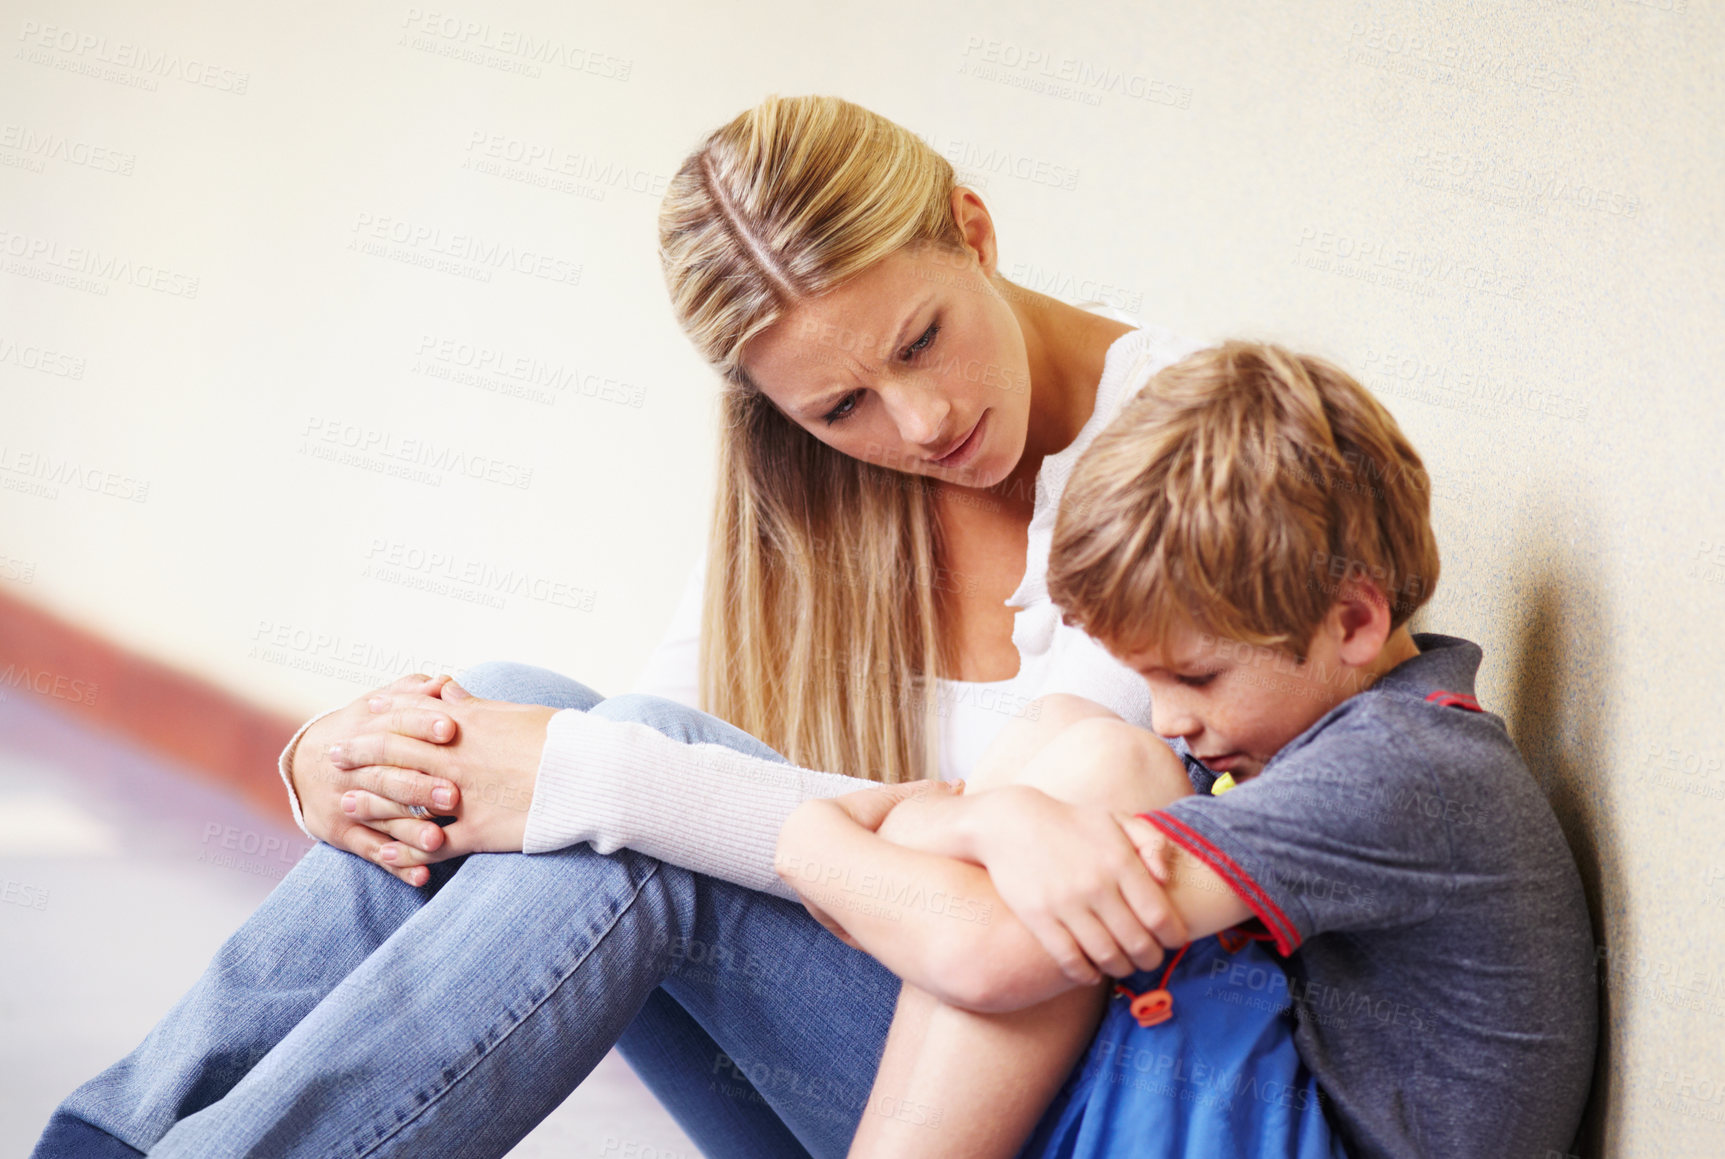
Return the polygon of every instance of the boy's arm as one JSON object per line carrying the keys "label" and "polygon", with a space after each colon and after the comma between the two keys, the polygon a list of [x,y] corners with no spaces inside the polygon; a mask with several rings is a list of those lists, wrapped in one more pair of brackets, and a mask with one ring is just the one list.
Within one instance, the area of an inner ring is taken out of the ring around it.
{"label": "boy's arm", "polygon": [[[775,867],[815,915],[849,943],[875,956],[902,978],[951,1005],[984,1012],[1012,1011],[1037,1004],[1079,985],[1008,906],[982,862],[998,852],[982,834],[1001,829],[997,816],[980,817],[981,803],[928,792],[904,803],[856,804],[878,795],[873,792],[804,803],[782,829]],[[1189,936],[1177,908],[1169,906],[1146,877],[1155,898],[1132,907],[1163,946],[1183,945]],[[1099,849],[1094,864],[1075,863],[1069,855],[1060,860],[1060,874],[1081,882],[1100,873],[1119,874]],[[1057,838],[1078,839],[1078,847],[1089,851],[1093,831],[1076,826],[1066,835],[1049,831],[1060,821],[1036,817],[1037,846],[1055,844]],[[996,813],[1012,796],[1000,790],[986,795]],[[1024,845],[1024,838],[996,831],[995,835]],[[885,817],[891,840],[878,833]],[[1107,825],[1119,821],[1096,809]]]}
{"label": "boy's arm", "polygon": [[1152,874],[1162,885],[1170,901],[1185,920],[1189,935],[1194,939],[1218,932],[1255,917],[1253,910],[1215,869],[1170,840],[1143,815],[1120,818],[1120,823]]}
{"label": "boy's arm", "polygon": [[902,979],[953,1006],[987,1012],[1006,1012],[1039,1003],[1073,988],[1073,984],[1001,900],[986,871],[975,864],[894,844],[860,823],[834,799],[814,799],[801,804],[781,829],[775,869],[812,911],[841,927],[848,942],[879,960]]}

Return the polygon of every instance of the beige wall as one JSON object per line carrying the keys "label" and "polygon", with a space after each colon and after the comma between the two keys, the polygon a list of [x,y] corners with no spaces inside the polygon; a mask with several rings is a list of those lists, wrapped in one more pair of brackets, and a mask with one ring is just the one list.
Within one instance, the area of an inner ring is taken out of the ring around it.
{"label": "beige wall", "polygon": [[[986,16],[896,0],[839,13],[816,5],[758,4],[745,23],[704,4],[280,5],[19,3],[9,4],[0,74],[0,585],[296,714],[343,700],[400,672],[501,656],[547,664],[609,691],[625,687],[658,637],[704,530],[714,435],[711,380],[669,318],[652,246],[657,192],[697,136],[769,92],[834,91],[902,120],[951,156],[996,213],[1008,275],[1071,299],[1098,293],[1190,336],[1268,336],[1336,357],[1381,391],[1435,471],[1444,576],[1422,626],[1475,637],[1488,649],[1481,700],[1508,717],[1587,866],[1610,975],[1608,1153],[1699,1156],[1725,1131],[1725,857],[1718,623],[1725,617],[1725,518],[1721,480],[1723,18],[1706,0],[1288,5],[1095,4]],[[483,584],[513,570],[529,587],[488,604]],[[551,374],[564,385],[521,385],[497,365]],[[375,444],[362,465],[328,456],[349,440]],[[469,474],[411,464],[420,455],[457,457]],[[487,263],[504,246],[524,268]]]}

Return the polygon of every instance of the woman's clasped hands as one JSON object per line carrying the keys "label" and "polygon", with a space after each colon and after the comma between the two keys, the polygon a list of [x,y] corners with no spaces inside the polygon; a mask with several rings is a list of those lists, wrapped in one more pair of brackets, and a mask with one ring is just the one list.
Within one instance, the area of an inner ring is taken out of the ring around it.
{"label": "woman's clasped hands", "polygon": [[[306,826],[314,837],[376,863],[410,885],[423,886],[430,880],[428,865],[473,852],[520,852],[549,719],[557,709],[474,697],[450,677],[413,674],[359,698],[309,727],[294,750],[291,774]],[[412,807],[418,806],[439,820],[417,816]]]}

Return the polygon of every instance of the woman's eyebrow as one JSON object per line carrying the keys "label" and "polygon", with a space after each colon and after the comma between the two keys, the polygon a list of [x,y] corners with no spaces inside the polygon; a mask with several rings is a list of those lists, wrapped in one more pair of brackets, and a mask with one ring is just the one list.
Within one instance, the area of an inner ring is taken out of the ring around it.
{"label": "woman's eyebrow", "polygon": [[[882,356],[878,365],[884,366],[904,344],[908,332],[934,296],[931,292],[918,301],[905,315],[891,344],[883,347]],[[811,417],[823,417],[842,401],[856,387],[841,386],[833,388],[833,393],[824,396],[804,412]]]}
{"label": "woman's eyebrow", "polygon": [[933,297],[931,292],[923,297],[906,315],[900,325],[895,339],[885,352],[886,357],[883,362],[895,355],[897,351],[903,347],[909,330]]}

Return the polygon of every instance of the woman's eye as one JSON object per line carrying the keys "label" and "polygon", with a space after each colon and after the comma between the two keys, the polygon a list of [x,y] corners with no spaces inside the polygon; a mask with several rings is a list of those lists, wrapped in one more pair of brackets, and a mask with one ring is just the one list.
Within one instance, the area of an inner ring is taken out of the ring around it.
{"label": "woman's eye", "polygon": [[1204,687],[1213,681],[1218,673],[1208,673],[1192,675],[1184,675],[1179,677],[1180,682],[1191,687]]}
{"label": "woman's eye", "polygon": [[829,425],[846,417],[855,409],[857,394],[853,392],[840,400],[839,404],[824,416],[824,421]]}
{"label": "woman's eye", "polygon": [[937,322],[932,324],[916,342],[907,347],[905,354],[906,360],[929,348],[940,329],[940,324]]}

